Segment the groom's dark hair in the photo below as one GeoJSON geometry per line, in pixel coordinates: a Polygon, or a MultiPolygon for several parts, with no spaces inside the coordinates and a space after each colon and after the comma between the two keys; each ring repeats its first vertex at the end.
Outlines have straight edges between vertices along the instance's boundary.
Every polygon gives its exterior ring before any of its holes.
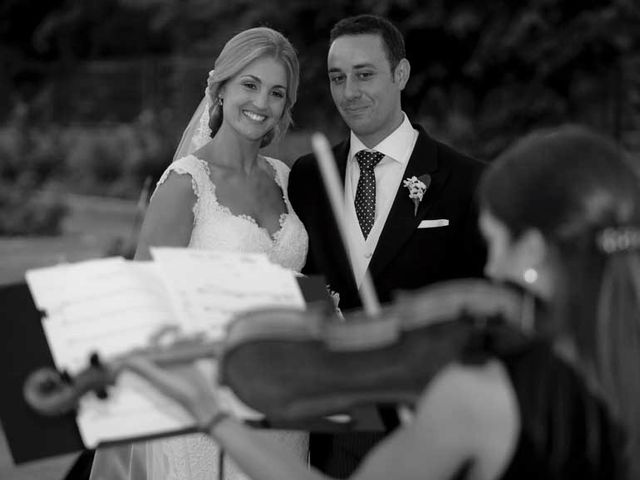
{"type": "Polygon", "coordinates": [[[398,28],[385,18],[373,15],[364,14],[356,16],[344,18],[335,24],[330,33],[330,44],[339,37],[347,35],[354,35],[369,34],[380,35],[392,70],[393,72],[401,60],[406,57],[405,45],[403,37],[398,28]]]}

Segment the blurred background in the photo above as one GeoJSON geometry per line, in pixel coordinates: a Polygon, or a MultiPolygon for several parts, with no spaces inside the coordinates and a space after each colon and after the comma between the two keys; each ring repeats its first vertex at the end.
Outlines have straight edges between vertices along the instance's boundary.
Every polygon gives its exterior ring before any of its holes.
{"type": "MultiPolygon", "coordinates": [[[[533,0],[512,2],[501,0],[185,0],[1,0],[0,5],[0,284],[21,281],[27,268],[99,256],[131,255],[148,193],[170,161],[183,129],[203,95],[207,73],[225,41],[244,28],[265,25],[282,31],[299,51],[302,77],[292,130],[283,141],[266,152],[290,163],[299,155],[310,151],[309,133],[319,129],[335,141],[346,132],[330,98],[326,69],[329,29],[341,17],[370,12],[390,18],[404,34],[412,73],[402,101],[407,114],[436,137],[480,159],[490,160],[516,137],[533,128],[571,121],[586,124],[617,139],[640,165],[640,2],[636,0],[533,0]]],[[[5,448],[0,444],[0,478],[62,478],[70,457],[14,468],[5,448]]]]}

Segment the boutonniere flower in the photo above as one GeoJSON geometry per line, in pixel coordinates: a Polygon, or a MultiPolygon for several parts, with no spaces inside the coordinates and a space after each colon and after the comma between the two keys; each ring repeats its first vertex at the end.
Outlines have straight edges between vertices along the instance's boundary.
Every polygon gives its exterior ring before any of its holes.
{"type": "Polygon", "coordinates": [[[424,174],[419,177],[413,176],[408,178],[403,181],[403,186],[409,189],[409,198],[413,200],[414,206],[414,216],[417,215],[418,206],[422,200],[424,195],[428,188],[431,182],[431,178],[429,174],[424,174]]]}

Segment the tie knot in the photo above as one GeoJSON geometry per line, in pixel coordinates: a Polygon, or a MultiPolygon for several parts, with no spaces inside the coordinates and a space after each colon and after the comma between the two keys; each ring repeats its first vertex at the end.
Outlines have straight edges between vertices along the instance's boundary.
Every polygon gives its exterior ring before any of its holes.
{"type": "Polygon", "coordinates": [[[354,155],[359,164],[362,169],[372,170],[383,157],[384,159],[384,154],[374,151],[360,150],[354,155]]]}

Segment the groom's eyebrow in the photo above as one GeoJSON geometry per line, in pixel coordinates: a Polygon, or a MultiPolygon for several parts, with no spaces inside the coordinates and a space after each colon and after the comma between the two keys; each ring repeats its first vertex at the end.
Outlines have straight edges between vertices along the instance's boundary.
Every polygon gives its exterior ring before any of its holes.
{"type": "Polygon", "coordinates": [[[355,70],[364,69],[369,69],[377,67],[374,64],[370,63],[360,63],[362,64],[357,64],[353,66],[354,71],[355,70]]]}
{"type": "MultiPolygon", "coordinates": [[[[375,69],[376,67],[374,64],[370,63],[362,63],[360,64],[352,65],[351,70],[370,69],[375,69]]],[[[336,67],[328,68],[328,72],[331,73],[341,72],[344,70],[336,67]]]]}

